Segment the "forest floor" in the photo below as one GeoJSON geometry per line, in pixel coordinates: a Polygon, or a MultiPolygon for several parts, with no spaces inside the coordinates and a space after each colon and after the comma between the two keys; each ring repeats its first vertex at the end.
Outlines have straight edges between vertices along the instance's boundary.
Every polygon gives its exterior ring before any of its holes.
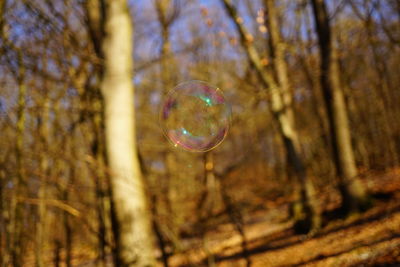
{"type": "MultiPolygon", "coordinates": [[[[400,266],[400,170],[395,170],[384,174],[374,175],[364,178],[374,196],[374,206],[362,214],[342,219],[337,218],[335,211],[338,205],[338,201],[332,201],[335,197],[329,199],[325,206],[326,210],[324,214],[325,222],[323,228],[315,235],[299,235],[294,233],[292,222],[273,219],[269,216],[273,209],[265,209],[247,216],[244,227],[246,244],[244,248],[242,235],[235,231],[232,225],[222,225],[212,231],[208,232],[201,245],[187,250],[184,254],[171,256],[169,260],[171,266],[219,266],[223,267],[248,266],[256,267],[281,266],[400,266]]],[[[274,207],[277,209],[285,207],[274,207]]]]}
{"type": "MultiPolygon", "coordinates": [[[[257,210],[246,214],[244,220],[245,246],[242,237],[232,224],[226,223],[219,223],[209,229],[203,238],[198,236],[181,240],[186,249],[180,254],[170,255],[169,260],[169,267],[200,267],[204,266],[233,267],[249,266],[253,267],[298,266],[343,267],[370,266],[400,266],[400,169],[382,173],[370,173],[362,178],[373,196],[373,207],[361,214],[341,219],[336,212],[339,205],[339,197],[336,191],[331,187],[319,193],[324,211],[324,221],[322,229],[314,235],[304,235],[296,234],[293,230],[293,223],[288,218],[288,204],[278,200],[264,201],[264,206],[257,210]]],[[[98,266],[93,253],[86,253],[82,250],[75,255],[73,266],[86,267],[98,266]]],[[[111,266],[111,255],[109,255],[109,266],[111,266]]],[[[160,261],[159,267],[163,266],[160,261]]]]}

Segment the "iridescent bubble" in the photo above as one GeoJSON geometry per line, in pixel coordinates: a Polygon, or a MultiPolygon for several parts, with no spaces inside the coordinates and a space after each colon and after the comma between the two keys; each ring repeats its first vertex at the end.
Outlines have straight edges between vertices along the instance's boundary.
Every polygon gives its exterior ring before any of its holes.
{"type": "Polygon", "coordinates": [[[160,115],[160,122],[165,135],[175,146],[179,146],[188,151],[204,152],[212,149],[219,145],[224,139],[227,134],[229,128],[231,112],[229,104],[227,103],[221,90],[205,82],[199,81],[188,81],[180,84],[168,93],[162,104],[160,115]]]}

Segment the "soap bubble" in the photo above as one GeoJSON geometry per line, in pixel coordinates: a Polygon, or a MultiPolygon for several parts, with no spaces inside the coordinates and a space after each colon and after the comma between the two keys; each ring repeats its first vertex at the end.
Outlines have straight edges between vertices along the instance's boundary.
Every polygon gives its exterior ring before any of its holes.
{"type": "Polygon", "coordinates": [[[179,146],[188,151],[201,152],[207,151],[212,149],[219,145],[224,139],[229,129],[231,110],[229,105],[226,101],[221,90],[205,82],[199,81],[188,81],[180,84],[168,93],[162,104],[160,115],[161,126],[166,136],[175,146],[179,146]]]}

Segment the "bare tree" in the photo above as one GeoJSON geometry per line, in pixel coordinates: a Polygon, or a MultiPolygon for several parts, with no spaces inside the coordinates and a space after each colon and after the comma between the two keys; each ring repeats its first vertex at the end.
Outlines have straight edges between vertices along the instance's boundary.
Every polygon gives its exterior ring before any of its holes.
{"type": "MultiPolygon", "coordinates": [[[[296,180],[294,184],[294,189],[297,201],[294,206],[294,217],[299,227],[303,231],[308,228],[315,229],[319,228],[321,223],[318,205],[316,199],[315,190],[311,180],[307,177],[305,166],[300,155],[300,147],[298,135],[294,127],[291,108],[290,103],[290,98],[287,91],[282,91],[280,83],[284,82],[283,86],[288,86],[285,80],[284,68],[282,68],[282,58],[276,57],[277,49],[283,49],[278,46],[282,45],[277,37],[279,36],[277,29],[274,29],[275,33],[273,41],[271,41],[273,45],[280,45],[273,47],[275,65],[279,65],[279,82],[274,77],[263,65],[259,54],[253,44],[251,36],[243,24],[243,20],[238,14],[237,10],[230,0],[223,0],[224,7],[234,23],[239,34],[242,45],[247,55],[249,62],[254,68],[264,87],[268,89],[270,104],[270,108],[277,122],[280,135],[284,143],[289,164],[293,170],[296,180]]],[[[276,18],[270,20],[269,25],[273,27],[277,27],[276,18]]],[[[268,3],[269,8],[273,3],[268,3]]]]}
{"type": "Polygon", "coordinates": [[[333,156],[337,174],[340,180],[339,189],[344,202],[342,204],[345,212],[355,212],[365,207],[368,202],[368,196],[363,185],[359,179],[354,157],[351,141],[347,110],[343,92],[340,82],[340,74],[338,64],[337,52],[334,43],[334,33],[330,23],[326,5],[324,0],[312,0],[311,2],[313,7],[316,31],[318,35],[321,61],[321,67],[320,80],[328,116],[333,149],[333,156]]]}

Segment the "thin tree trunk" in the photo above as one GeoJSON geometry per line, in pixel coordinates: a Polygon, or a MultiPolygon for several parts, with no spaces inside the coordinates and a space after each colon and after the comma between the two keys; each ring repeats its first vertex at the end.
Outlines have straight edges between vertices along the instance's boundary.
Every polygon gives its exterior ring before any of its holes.
{"type": "Polygon", "coordinates": [[[162,262],[164,267],[169,267],[169,263],[168,262],[169,256],[166,250],[167,245],[161,229],[161,227],[157,220],[156,216],[158,212],[156,208],[158,204],[157,196],[155,195],[153,196],[152,197],[152,205],[151,205],[153,216],[153,227],[161,253],[162,262]]]}
{"type": "Polygon", "coordinates": [[[108,178],[105,172],[105,156],[104,139],[102,133],[104,129],[104,115],[102,111],[104,107],[104,104],[100,96],[94,93],[92,104],[92,112],[94,113],[93,122],[93,128],[94,136],[92,142],[92,153],[94,158],[96,159],[94,169],[96,197],[98,221],[99,243],[99,258],[101,266],[107,266],[106,258],[108,251],[108,243],[110,242],[109,231],[111,229],[110,222],[110,197],[108,184],[108,178]]]}
{"type": "Polygon", "coordinates": [[[53,259],[53,263],[55,267],[60,267],[61,265],[61,250],[62,246],[60,241],[57,239],[56,238],[54,246],[53,259]]]}
{"type": "Polygon", "coordinates": [[[293,95],[291,91],[288,75],[287,64],[285,58],[285,44],[282,40],[281,35],[278,19],[278,13],[275,4],[275,0],[264,0],[264,4],[266,9],[266,23],[268,30],[269,35],[268,37],[270,57],[273,65],[273,69],[275,74],[276,80],[280,90],[279,89],[284,105],[284,109],[287,109],[286,113],[289,118],[292,125],[294,125],[294,119],[292,102],[293,95]]]}
{"type": "Polygon", "coordinates": [[[155,266],[153,242],[151,231],[151,217],[145,192],[145,185],[141,173],[137,152],[135,126],[134,93],[132,81],[133,73],[133,55],[132,46],[133,28],[126,0],[104,0],[105,12],[104,30],[105,34],[102,44],[102,49],[104,56],[104,69],[101,90],[104,98],[105,110],[105,134],[108,164],[111,176],[111,182],[112,200],[115,213],[115,218],[118,229],[117,242],[118,266],[155,266]]]}
{"type": "Polygon", "coordinates": [[[10,201],[8,216],[9,221],[6,227],[6,232],[7,248],[10,260],[15,267],[22,266],[23,262],[22,249],[23,245],[22,234],[22,223],[23,211],[22,206],[19,202],[19,199],[23,193],[25,179],[24,152],[24,143],[25,121],[26,117],[25,113],[27,88],[25,82],[25,66],[23,60],[23,54],[20,48],[15,46],[8,38],[8,32],[4,29],[7,26],[5,18],[7,4],[7,0],[0,1],[0,36],[5,44],[15,51],[17,56],[16,62],[18,67],[15,73],[18,89],[17,111],[16,134],[15,150],[16,170],[16,174],[12,175],[11,182],[13,188],[10,201]]]}
{"type": "MultiPolygon", "coordinates": [[[[6,176],[4,168],[1,165],[0,170],[0,266],[2,267],[6,264],[8,257],[7,245],[3,242],[7,240],[7,233],[3,239],[3,235],[7,230],[5,226],[8,217],[8,213],[6,209],[6,205],[4,205],[5,202],[3,197],[4,183],[6,176]]],[[[4,37],[5,19],[5,15],[7,0],[2,0],[4,1],[0,1],[0,37],[4,37]]],[[[0,49],[0,53],[2,52],[0,49]]],[[[0,104],[0,108],[2,108],[1,106],[0,104]]],[[[2,164],[4,162],[0,162],[2,164]]]]}
{"type": "MultiPolygon", "coordinates": [[[[46,206],[44,202],[46,195],[47,188],[46,187],[46,180],[48,173],[48,156],[49,152],[47,148],[49,146],[48,142],[49,138],[49,121],[50,105],[50,101],[48,93],[48,86],[46,80],[43,86],[44,92],[44,96],[40,108],[42,112],[38,116],[38,131],[40,140],[39,145],[40,150],[39,161],[40,175],[39,179],[38,200],[39,198],[38,212],[36,224],[36,238],[35,242],[36,266],[39,267],[44,267],[43,250],[45,241],[46,215],[46,206]]],[[[47,66],[46,58],[44,59],[43,65],[45,70],[47,66]]]]}
{"type": "Polygon", "coordinates": [[[7,219],[7,215],[5,211],[6,209],[4,203],[5,203],[3,194],[4,186],[4,182],[6,179],[6,177],[3,165],[3,161],[0,161],[0,267],[4,267],[6,263],[6,253],[7,253],[6,249],[5,238],[3,238],[3,235],[5,231],[4,226],[7,219]]]}
{"type": "MultiPolygon", "coordinates": [[[[155,7],[161,32],[161,47],[160,56],[161,60],[160,75],[163,88],[170,90],[175,82],[176,75],[173,70],[175,65],[175,57],[171,54],[170,27],[175,20],[179,12],[178,7],[170,0],[154,0],[155,7]]],[[[173,177],[173,171],[176,159],[174,155],[168,151],[163,153],[164,161],[166,165],[166,173],[165,178],[161,184],[160,182],[161,191],[160,200],[153,204],[157,205],[153,211],[157,212],[156,216],[164,213],[164,217],[169,217],[164,223],[156,222],[160,234],[171,241],[175,253],[179,252],[181,247],[179,236],[179,227],[177,222],[176,224],[171,198],[171,184],[173,177]]],[[[168,264],[168,259],[166,259],[163,264],[168,264]]],[[[166,243],[159,240],[160,245],[166,243]]],[[[166,93],[165,89],[162,93],[166,93]]]]}
{"type": "Polygon", "coordinates": [[[212,152],[206,152],[204,155],[204,171],[206,188],[207,198],[205,209],[207,213],[204,215],[209,216],[216,212],[220,206],[222,202],[221,198],[221,189],[220,182],[214,173],[214,157],[212,152]]]}
{"type": "Polygon", "coordinates": [[[19,90],[18,97],[18,106],[16,140],[16,169],[17,173],[12,180],[13,187],[10,208],[11,212],[9,228],[8,231],[11,239],[9,244],[10,246],[9,250],[11,255],[13,266],[17,267],[22,266],[23,262],[22,249],[23,244],[22,235],[22,221],[23,213],[22,204],[18,203],[21,196],[24,185],[25,178],[24,155],[24,151],[23,147],[24,143],[25,119],[26,94],[25,75],[25,68],[22,61],[22,51],[18,50],[17,52],[18,58],[18,78],[17,76],[19,90]]]}
{"type": "MultiPolygon", "coordinates": [[[[70,214],[64,210],[63,214],[63,218],[65,242],[65,267],[72,267],[73,247],[73,238],[74,232],[71,223],[70,214]]],[[[77,157],[76,158],[75,136],[72,136],[70,145],[71,155],[72,160],[69,165],[69,177],[68,184],[74,184],[76,175],[76,170],[75,172],[76,167],[74,163],[77,157]]],[[[67,186],[62,189],[63,200],[67,203],[70,199],[70,190],[67,186]]]]}
{"type": "MultiPolygon", "coordinates": [[[[162,42],[161,49],[161,56],[162,58],[168,56],[170,53],[171,48],[170,39],[170,25],[173,21],[169,18],[168,9],[171,4],[171,0],[154,0],[157,15],[161,30],[161,38],[162,42]]],[[[165,62],[165,58],[163,61],[165,62]]]]}
{"type": "MultiPolygon", "coordinates": [[[[112,239],[116,240],[118,233],[114,232],[119,228],[112,224],[116,223],[114,211],[112,209],[110,186],[110,177],[108,173],[105,173],[106,167],[106,156],[105,140],[103,132],[105,128],[104,101],[103,97],[97,88],[97,84],[93,86],[87,86],[86,92],[90,94],[90,102],[85,104],[89,106],[92,113],[93,113],[92,124],[94,134],[91,147],[92,153],[95,160],[95,164],[93,172],[95,179],[95,188],[98,222],[98,238],[99,254],[98,259],[101,265],[105,266],[107,262],[106,256],[110,249],[108,244],[112,243],[112,239]],[[109,236],[112,229],[114,236],[109,236]]],[[[93,46],[96,53],[99,58],[103,58],[104,54],[101,46],[104,36],[105,2],[97,0],[88,0],[86,3],[86,14],[88,18],[87,24],[93,46]]],[[[101,77],[104,70],[98,65],[95,70],[96,81],[101,77]]],[[[118,262],[117,248],[113,247],[111,251],[113,254],[114,262],[118,262]]]]}
{"type": "MultiPolygon", "coordinates": [[[[67,213],[69,212],[64,211],[62,215],[63,219],[64,232],[65,252],[65,266],[68,267],[72,267],[73,249],[73,237],[74,233],[73,228],[71,224],[70,214],[67,213]]],[[[70,166],[69,175],[69,181],[67,181],[71,184],[74,184],[76,172],[75,174],[75,165],[71,162],[70,166]]],[[[63,199],[67,204],[70,199],[70,194],[69,189],[70,188],[66,187],[62,189],[63,199]]],[[[75,149],[75,148],[71,146],[71,150],[75,149]]],[[[75,160],[74,157],[73,160],[75,160]]]]}
{"type": "Polygon", "coordinates": [[[321,59],[321,86],[327,111],[332,139],[333,156],[336,169],[340,181],[339,188],[343,201],[343,210],[348,213],[356,212],[367,205],[368,197],[364,187],[359,179],[357,169],[355,163],[351,142],[347,110],[345,103],[343,91],[340,84],[340,76],[337,56],[337,52],[333,44],[333,33],[330,24],[326,6],[324,0],[311,0],[313,8],[316,29],[318,36],[321,59]]]}
{"type": "MultiPolygon", "coordinates": [[[[63,215],[63,219],[65,235],[65,266],[68,267],[72,267],[72,260],[73,254],[72,256],[73,240],[73,232],[69,218],[70,215],[66,212],[64,210],[63,215]]],[[[68,201],[68,195],[66,195],[65,198],[66,201],[68,201]]]]}

